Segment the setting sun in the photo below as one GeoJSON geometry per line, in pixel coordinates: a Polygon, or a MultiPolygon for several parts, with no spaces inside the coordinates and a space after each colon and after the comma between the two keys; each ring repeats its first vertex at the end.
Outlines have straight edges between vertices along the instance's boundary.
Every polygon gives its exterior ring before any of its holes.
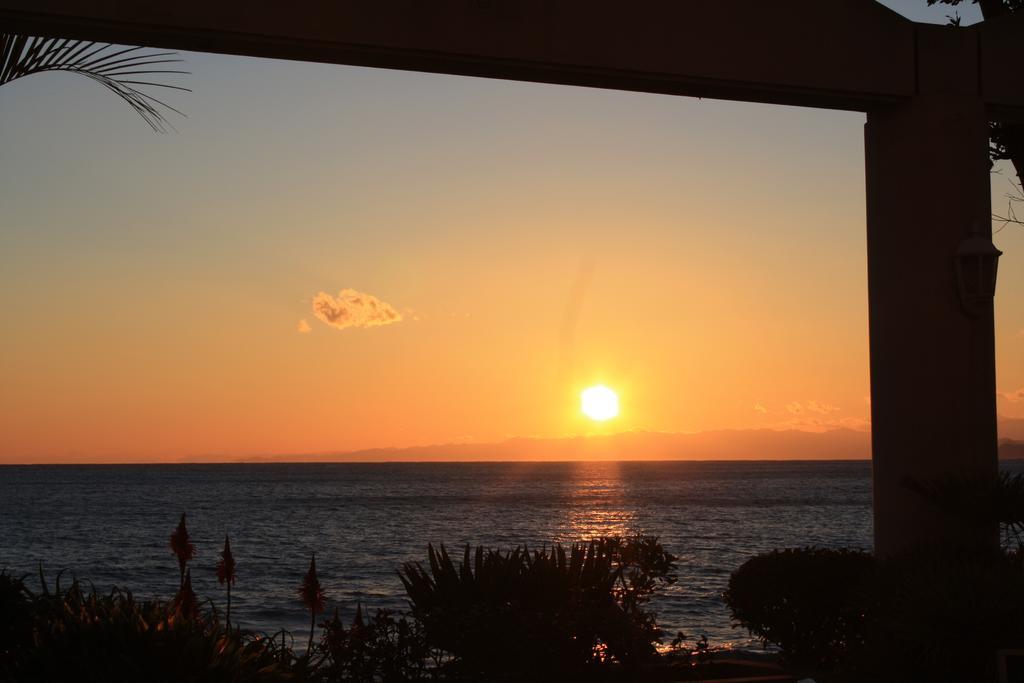
{"type": "Polygon", "coordinates": [[[581,411],[588,417],[596,421],[604,421],[616,417],[619,413],[618,395],[611,389],[603,385],[597,385],[586,389],[581,394],[581,411]]]}

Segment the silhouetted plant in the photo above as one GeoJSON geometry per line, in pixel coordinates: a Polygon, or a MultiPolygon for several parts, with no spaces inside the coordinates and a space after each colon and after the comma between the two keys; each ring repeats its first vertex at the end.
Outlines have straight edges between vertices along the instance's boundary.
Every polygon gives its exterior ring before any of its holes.
{"type": "Polygon", "coordinates": [[[183,583],[172,603],[172,611],[173,615],[176,620],[192,620],[197,618],[199,614],[199,604],[198,599],[191,585],[191,574],[190,570],[186,570],[183,583]]]}
{"type": "Polygon", "coordinates": [[[217,564],[217,572],[218,582],[222,585],[226,585],[227,596],[226,615],[226,624],[230,629],[231,621],[231,588],[236,579],[235,568],[235,562],[231,550],[228,536],[226,534],[224,546],[217,564]]]}
{"type": "Polygon", "coordinates": [[[62,588],[58,577],[53,590],[42,580],[41,593],[26,596],[32,612],[32,642],[20,650],[15,669],[2,679],[11,682],[100,681],[208,681],[212,683],[261,682],[298,680],[289,664],[278,660],[266,640],[221,627],[213,616],[196,613],[192,619],[178,619],[174,606],[158,601],[138,602],[130,592],[114,590],[104,595],[85,590],[77,580],[67,589],[62,588]]]}
{"type": "Polygon", "coordinates": [[[151,80],[139,80],[140,77],[187,74],[188,72],[166,67],[184,61],[174,52],[157,52],[141,47],[123,47],[88,41],[0,34],[0,86],[27,76],[49,72],[62,72],[80,75],[95,81],[129,104],[155,132],[165,132],[170,126],[163,111],[170,111],[185,116],[179,110],[139,88],[151,87],[187,91],[188,88],[151,80]]]}
{"type": "Polygon", "coordinates": [[[31,602],[32,595],[26,587],[23,579],[13,577],[5,571],[0,571],[0,681],[10,680],[32,641],[33,617],[31,602]]]}
{"type": "Polygon", "coordinates": [[[812,548],[776,551],[750,559],[732,575],[725,598],[736,620],[765,642],[779,645],[785,658],[792,666],[844,671],[850,681],[927,681],[937,683],[995,680],[995,651],[999,648],[1024,648],[1024,577],[1017,554],[971,548],[939,547],[910,553],[879,562],[866,553],[812,548]]]}
{"type": "MultiPolygon", "coordinates": [[[[1000,160],[1011,160],[1020,180],[1024,182],[1024,126],[1019,122],[990,122],[990,159],[994,162],[1000,160]]],[[[972,0],[973,4],[978,4],[985,20],[992,20],[1008,14],[1024,11],[1024,0],[972,0]]],[[[961,4],[964,0],[927,0],[928,5],[943,4],[954,6],[961,4]]],[[[950,17],[952,24],[960,26],[959,16],[950,17]]]]}
{"type": "Polygon", "coordinates": [[[415,618],[422,623],[428,644],[453,655],[449,667],[469,676],[517,675],[529,670],[574,675],[584,669],[613,663],[635,666],[654,656],[661,633],[652,615],[641,608],[657,587],[673,582],[674,559],[655,539],[638,536],[625,539],[605,538],[564,547],[559,545],[532,552],[522,547],[506,551],[478,548],[472,553],[466,545],[461,563],[454,562],[444,547],[428,546],[428,568],[416,563],[406,563],[400,573],[415,618]],[[510,658],[507,651],[511,644],[527,655],[510,658]]]}
{"type": "MultiPolygon", "coordinates": [[[[349,628],[344,627],[336,609],[333,619],[322,622],[319,641],[315,641],[317,615],[324,611],[326,599],[313,556],[298,594],[311,616],[310,636],[305,653],[297,657],[288,631],[280,631],[281,638],[249,635],[220,623],[212,606],[204,612],[193,590],[189,562],[194,551],[183,516],[171,542],[184,573],[173,601],[137,602],[131,593],[114,589],[107,596],[84,590],[77,580],[65,591],[58,576],[52,593],[40,570],[40,594],[33,594],[20,582],[0,572],[0,680],[7,682],[69,680],[120,681],[284,681],[327,683],[336,681],[499,680],[543,670],[545,676],[597,675],[600,681],[625,672],[620,665],[646,664],[661,633],[650,614],[640,608],[658,587],[672,582],[673,557],[653,538],[603,539],[564,548],[560,545],[531,552],[521,547],[508,552],[476,549],[476,565],[471,564],[468,546],[458,569],[444,550],[429,549],[430,571],[408,564],[400,575],[415,603],[412,618],[397,617],[382,609],[369,618],[359,604],[349,628]]],[[[230,588],[235,564],[227,537],[218,567],[218,578],[230,588]]],[[[699,659],[707,653],[706,640],[687,653],[699,659]]]]}
{"type": "Polygon", "coordinates": [[[184,587],[186,569],[187,563],[195,557],[195,547],[190,538],[186,524],[186,514],[182,513],[178,526],[174,532],[170,537],[170,548],[176,556],[178,560],[180,572],[180,587],[184,587]]]}
{"type": "Polygon", "coordinates": [[[308,653],[312,652],[314,634],[316,623],[316,616],[324,611],[326,599],[325,593],[318,579],[315,562],[315,554],[312,554],[310,566],[298,591],[299,596],[303,604],[311,612],[311,621],[309,641],[307,648],[308,653]]]}
{"type": "Polygon", "coordinates": [[[786,661],[795,666],[822,668],[835,667],[862,647],[866,636],[866,610],[872,599],[871,595],[874,560],[867,552],[813,548],[799,548],[772,551],[749,559],[732,574],[724,598],[731,611],[733,619],[764,642],[779,645],[786,661]]]}
{"type": "Polygon", "coordinates": [[[420,625],[403,617],[396,618],[387,610],[378,610],[372,618],[364,619],[362,607],[358,605],[351,626],[346,629],[340,619],[336,608],[332,620],[323,622],[320,647],[325,659],[320,673],[329,681],[418,681],[438,674],[438,656],[428,646],[420,625]]]}
{"type": "Polygon", "coordinates": [[[699,676],[702,670],[712,662],[713,656],[706,634],[693,641],[689,641],[685,633],[680,631],[671,642],[668,654],[671,658],[678,660],[686,667],[699,676]]]}
{"type": "Polygon", "coordinates": [[[1024,475],[1000,471],[995,479],[982,479],[961,474],[926,480],[907,478],[903,481],[903,485],[946,513],[954,520],[974,530],[974,535],[982,546],[998,530],[1004,549],[1014,549],[1024,546],[1024,475]]]}
{"type": "Polygon", "coordinates": [[[1024,580],[1019,561],[998,551],[986,553],[938,548],[880,562],[874,600],[867,606],[869,630],[865,650],[848,664],[858,679],[884,682],[925,681],[937,683],[961,683],[965,681],[993,681],[997,679],[995,653],[998,648],[1019,649],[1024,647],[1024,580]]]}

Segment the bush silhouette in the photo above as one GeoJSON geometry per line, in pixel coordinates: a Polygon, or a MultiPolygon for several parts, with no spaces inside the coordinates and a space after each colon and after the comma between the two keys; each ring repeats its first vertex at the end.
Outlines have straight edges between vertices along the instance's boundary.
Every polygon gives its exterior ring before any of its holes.
{"type": "Polygon", "coordinates": [[[22,659],[32,644],[33,614],[31,600],[31,596],[22,579],[13,577],[3,570],[0,574],[0,681],[8,680],[19,667],[22,659]]]}
{"type": "Polygon", "coordinates": [[[869,616],[867,651],[851,663],[851,669],[879,681],[925,680],[936,683],[997,680],[996,650],[1001,648],[1020,649],[1024,646],[1024,578],[1018,558],[995,552],[985,554],[937,549],[880,562],[873,604],[869,616]]]}
{"type": "Polygon", "coordinates": [[[336,610],[333,618],[322,624],[323,631],[320,646],[323,658],[319,673],[328,681],[416,681],[437,677],[438,653],[432,651],[426,643],[421,626],[416,621],[394,616],[386,610],[378,610],[372,618],[364,619],[361,607],[358,607],[350,628],[345,628],[336,610]]]}
{"type": "Polygon", "coordinates": [[[162,681],[259,682],[284,680],[285,668],[268,641],[258,637],[241,635],[223,628],[210,615],[186,615],[168,604],[158,601],[137,601],[130,592],[116,590],[102,595],[93,590],[85,590],[77,580],[66,589],[61,588],[59,578],[51,592],[44,581],[42,593],[36,594],[23,590],[16,612],[26,607],[31,611],[30,641],[13,653],[1,651],[0,670],[5,672],[4,681],[162,681]]]}
{"type": "MultiPolygon", "coordinates": [[[[641,665],[659,663],[665,673],[671,663],[659,660],[655,646],[663,635],[646,603],[657,589],[674,582],[674,559],[654,537],[604,538],[565,547],[557,544],[534,552],[522,547],[507,551],[465,547],[461,562],[452,561],[444,547],[428,546],[427,568],[410,562],[398,572],[413,608],[407,617],[380,610],[365,616],[361,605],[347,628],[335,609],[334,618],[316,623],[327,602],[313,559],[298,594],[312,618],[308,646],[297,652],[287,630],[272,636],[258,635],[222,624],[213,602],[201,601],[192,590],[194,547],[186,529],[184,514],[170,544],[178,559],[179,587],[172,601],[137,600],[131,592],[115,589],[104,595],[76,581],[62,588],[59,574],[52,589],[40,571],[40,592],[32,592],[23,581],[0,571],[0,682],[21,683],[59,681],[119,681],[260,683],[278,681],[325,683],[348,681],[495,680],[533,676],[573,678],[583,674],[601,679],[635,675],[641,665]]],[[[232,583],[234,558],[226,542],[216,574],[225,584],[232,583]]],[[[693,672],[673,670],[677,678],[693,672]]]]}
{"type": "Polygon", "coordinates": [[[801,667],[827,668],[835,666],[863,645],[866,635],[865,609],[870,600],[874,560],[869,554],[857,551],[814,548],[799,548],[773,551],[748,560],[732,574],[724,598],[735,620],[764,642],[779,645],[788,664],[801,667]]]}
{"type": "Polygon", "coordinates": [[[867,553],[805,548],[775,551],[748,560],[732,575],[725,598],[735,620],[767,643],[778,645],[785,660],[795,668],[842,671],[852,681],[900,682],[917,680],[938,683],[996,680],[996,650],[1024,648],[1024,573],[1019,553],[981,552],[974,549],[938,548],[878,561],[867,553]]]}
{"type": "Polygon", "coordinates": [[[428,546],[428,567],[408,562],[400,573],[415,619],[422,624],[428,644],[453,656],[451,667],[464,675],[492,677],[539,670],[566,675],[612,663],[633,667],[650,660],[656,653],[655,645],[662,635],[653,616],[643,607],[656,588],[673,582],[674,557],[665,551],[655,538],[637,536],[625,539],[615,537],[533,551],[521,547],[505,551],[465,546],[461,562],[454,562],[444,547],[428,546]]]}

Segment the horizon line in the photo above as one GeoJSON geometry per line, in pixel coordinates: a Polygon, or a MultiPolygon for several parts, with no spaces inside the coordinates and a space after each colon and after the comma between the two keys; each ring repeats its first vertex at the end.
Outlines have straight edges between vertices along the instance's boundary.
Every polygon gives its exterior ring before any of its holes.
{"type": "MultiPolygon", "coordinates": [[[[682,462],[705,463],[732,462],[868,462],[872,457],[850,458],[799,458],[711,458],[581,459],[492,460],[488,459],[463,460],[269,460],[174,461],[102,462],[65,462],[9,463],[0,462],[0,467],[70,467],[146,466],[247,465],[315,465],[319,464],[364,465],[399,464],[408,465],[447,464],[565,464],[588,463],[621,463],[625,462],[646,463],[667,463],[682,462]]],[[[1024,458],[1009,458],[1005,460],[1024,460],[1024,458]]]]}

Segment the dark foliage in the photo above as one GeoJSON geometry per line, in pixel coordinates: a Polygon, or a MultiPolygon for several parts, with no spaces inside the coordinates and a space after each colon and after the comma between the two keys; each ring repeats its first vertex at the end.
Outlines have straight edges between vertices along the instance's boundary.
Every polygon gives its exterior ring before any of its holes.
{"type": "Polygon", "coordinates": [[[674,559],[655,538],[636,536],[628,538],[606,538],[565,547],[559,545],[532,552],[524,547],[506,551],[465,547],[461,562],[453,561],[445,548],[428,547],[428,567],[408,562],[400,573],[415,619],[422,624],[428,645],[452,656],[447,669],[465,676],[501,677],[545,670],[551,675],[574,675],[612,663],[634,668],[652,659],[661,634],[653,614],[643,608],[656,588],[674,582],[674,559]]]}
{"type": "Polygon", "coordinates": [[[171,610],[174,618],[181,620],[190,620],[199,618],[200,611],[198,598],[193,589],[191,583],[191,570],[186,570],[184,577],[184,581],[171,604],[171,610]]]}
{"type": "Polygon", "coordinates": [[[221,553],[216,567],[218,582],[222,585],[226,585],[226,593],[227,597],[226,608],[226,622],[229,629],[231,624],[231,589],[236,581],[236,567],[228,536],[226,535],[223,549],[221,553]]]}
{"type": "Polygon", "coordinates": [[[750,559],[733,574],[725,597],[735,620],[765,641],[779,646],[788,663],[798,669],[842,671],[850,681],[927,681],[937,683],[995,680],[995,651],[1000,648],[1024,648],[1024,563],[1017,553],[981,552],[976,549],[938,549],[878,562],[867,554],[809,548],[773,552],[750,559]]]}
{"type": "Polygon", "coordinates": [[[230,542],[228,536],[225,536],[225,543],[216,567],[218,582],[222,585],[227,584],[229,590],[236,580],[236,567],[234,558],[230,548],[230,542]]]}
{"type": "Polygon", "coordinates": [[[825,668],[833,667],[863,646],[866,636],[865,610],[872,600],[870,590],[874,568],[873,558],[865,552],[814,548],[778,550],[751,558],[732,574],[724,597],[734,620],[765,642],[778,645],[788,663],[800,667],[825,668]]]}
{"type": "Polygon", "coordinates": [[[993,480],[979,480],[973,477],[955,475],[929,480],[906,479],[902,484],[949,515],[951,522],[964,524],[975,530],[975,535],[982,544],[998,529],[1004,548],[1014,549],[1024,545],[1024,475],[1002,471],[993,480]]]}
{"type": "MultiPolygon", "coordinates": [[[[1007,13],[1024,9],[1024,0],[981,0],[980,2],[985,18],[992,18],[1007,13]]],[[[965,0],[928,0],[928,5],[943,4],[954,6],[961,4],[965,0]]],[[[979,4],[979,0],[968,0],[974,4],[979,4]]]]}
{"type": "Polygon", "coordinates": [[[32,642],[33,616],[31,605],[31,594],[25,586],[23,579],[12,577],[3,570],[0,574],[0,681],[8,680],[15,672],[22,658],[28,650],[32,642]]]}
{"type": "Polygon", "coordinates": [[[100,84],[132,107],[154,131],[163,132],[171,127],[165,116],[165,111],[183,114],[163,101],[146,92],[147,87],[189,91],[183,87],[164,83],[152,79],[188,73],[168,66],[183,62],[175,52],[156,52],[140,47],[124,47],[88,41],[54,38],[34,37],[0,33],[0,86],[24,77],[49,72],[61,72],[80,75],[100,84]]]}
{"type": "Polygon", "coordinates": [[[310,611],[315,615],[324,611],[326,600],[325,592],[319,580],[316,568],[315,555],[312,556],[309,568],[297,592],[299,597],[306,609],[310,611]]]}
{"type": "Polygon", "coordinates": [[[175,530],[171,535],[169,541],[169,547],[178,559],[180,574],[180,584],[183,588],[185,581],[185,575],[187,564],[195,557],[195,547],[191,540],[186,523],[186,514],[182,513],[180,520],[175,530]]]}
{"type": "Polygon", "coordinates": [[[309,642],[306,650],[312,652],[317,614],[323,613],[326,602],[326,595],[317,575],[315,556],[313,554],[309,568],[298,591],[298,595],[304,606],[310,611],[311,616],[309,642]]]}
{"type": "Polygon", "coordinates": [[[358,607],[350,628],[345,628],[336,610],[331,620],[323,622],[320,649],[323,659],[319,667],[319,675],[326,681],[380,681],[384,683],[425,680],[436,676],[438,672],[439,655],[430,649],[418,622],[394,616],[385,610],[377,610],[375,616],[364,620],[361,607],[358,607]]]}
{"type": "Polygon", "coordinates": [[[1020,648],[1024,643],[1024,581],[1019,566],[1006,556],[997,554],[985,556],[974,553],[930,552],[880,565],[875,612],[872,616],[868,647],[861,661],[852,663],[852,668],[861,670],[873,680],[886,681],[927,680],[935,683],[996,680],[995,650],[1005,647],[1020,648]]]}
{"type": "MultiPolygon", "coordinates": [[[[93,681],[100,682],[141,681],[170,682],[174,681],[253,682],[291,680],[286,668],[265,639],[242,636],[224,629],[212,617],[183,618],[170,605],[156,601],[138,602],[131,593],[116,590],[104,595],[85,590],[76,580],[66,589],[61,588],[59,578],[53,591],[44,583],[42,592],[34,595],[21,585],[13,594],[3,593],[0,601],[15,596],[13,603],[3,605],[6,614],[20,615],[18,621],[11,623],[20,642],[19,648],[0,649],[0,670],[3,680],[12,682],[93,681]],[[24,619],[27,612],[30,616],[27,632],[24,619]]],[[[6,583],[0,578],[0,590],[6,583]]]]}
{"type": "MultiPolygon", "coordinates": [[[[52,592],[40,570],[40,592],[34,593],[20,580],[0,571],[0,683],[33,683],[47,681],[155,681],[342,683],[438,680],[465,681],[543,678],[636,679],[639,672],[648,680],[692,678],[709,658],[706,638],[687,648],[680,633],[668,657],[656,657],[655,644],[662,634],[645,605],[655,590],[674,581],[673,558],[653,537],[607,538],[563,548],[559,545],[533,552],[520,548],[507,552],[477,549],[472,563],[468,546],[461,564],[453,562],[444,549],[429,548],[429,570],[413,562],[400,572],[414,610],[410,616],[396,616],[382,609],[369,618],[359,606],[348,628],[335,610],[334,617],[317,625],[316,616],[325,608],[326,596],[313,559],[298,594],[311,615],[312,626],[307,648],[296,652],[294,636],[283,630],[272,636],[260,636],[221,624],[214,604],[201,602],[193,592],[189,562],[194,554],[183,516],[171,544],[182,570],[180,587],[173,601],[137,601],[130,592],[115,589],[103,595],[74,581],[65,590],[58,576],[52,592]]],[[[227,541],[216,573],[229,588],[234,580],[234,559],[227,541]]]]}
{"type": "MultiPolygon", "coordinates": [[[[1000,160],[1008,160],[1012,162],[1019,178],[1024,181],[1024,125],[1016,123],[991,122],[990,127],[990,157],[993,162],[1000,160]]],[[[974,4],[978,4],[986,20],[994,19],[1004,15],[1019,11],[1024,11],[1024,0],[969,0],[974,4]]],[[[928,0],[928,5],[943,4],[953,6],[959,5],[966,0],[928,0]]],[[[952,24],[960,25],[959,16],[955,15],[950,18],[952,24]]]]}
{"type": "Polygon", "coordinates": [[[683,667],[694,673],[699,677],[702,669],[711,663],[713,658],[709,642],[705,634],[691,643],[685,633],[679,631],[671,643],[668,654],[670,658],[681,663],[683,667]]]}

